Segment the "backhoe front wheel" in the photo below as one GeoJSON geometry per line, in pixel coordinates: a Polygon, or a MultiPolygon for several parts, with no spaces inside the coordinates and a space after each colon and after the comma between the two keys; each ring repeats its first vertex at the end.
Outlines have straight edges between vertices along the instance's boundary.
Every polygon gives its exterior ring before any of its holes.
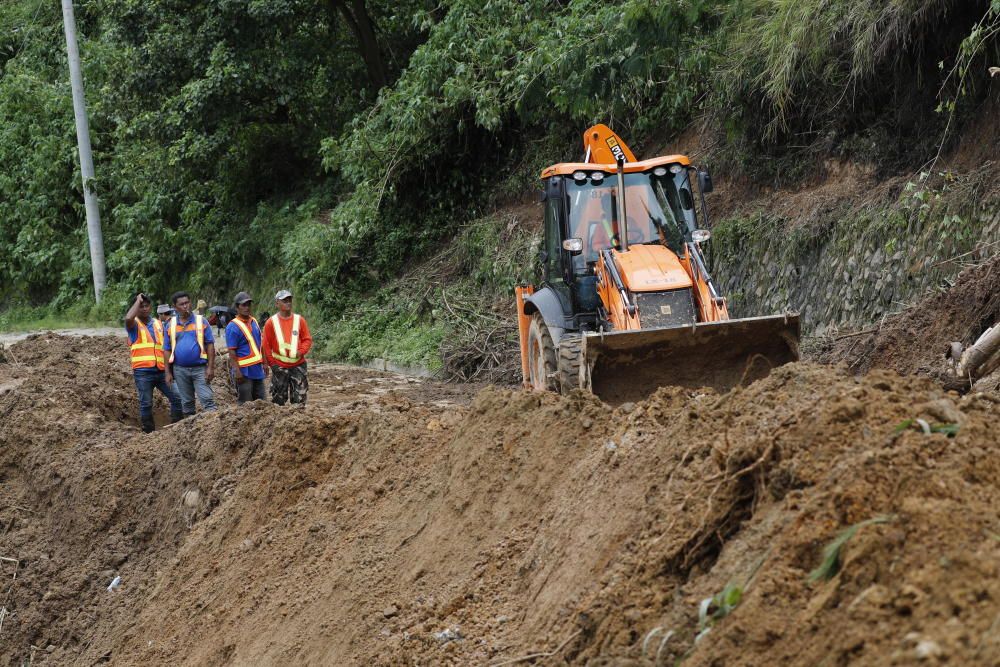
{"type": "Polygon", "coordinates": [[[528,351],[529,383],[532,389],[539,391],[558,391],[556,354],[555,347],[548,329],[541,314],[536,312],[532,316],[528,331],[528,351]]]}
{"type": "Polygon", "coordinates": [[[572,390],[581,388],[582,384],[581,376],[582,354],[582,333],[566,333],[560,338],[558,353],[558,377],[561,394],[569,394],[572,390]]]}

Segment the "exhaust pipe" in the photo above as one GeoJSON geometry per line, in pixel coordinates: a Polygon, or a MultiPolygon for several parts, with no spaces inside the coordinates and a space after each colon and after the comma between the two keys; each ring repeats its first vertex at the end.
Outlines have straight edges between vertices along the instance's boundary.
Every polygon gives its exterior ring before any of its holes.
{"type": "Polygon", "coordinates": [[[619,243],[621,252],[626,252],[629,250],[628,239],[628,230],[626,212],[624,178],[624,160],[620,156],[617,161],[618,201],[619,228],[620,236],[619,243]]]}

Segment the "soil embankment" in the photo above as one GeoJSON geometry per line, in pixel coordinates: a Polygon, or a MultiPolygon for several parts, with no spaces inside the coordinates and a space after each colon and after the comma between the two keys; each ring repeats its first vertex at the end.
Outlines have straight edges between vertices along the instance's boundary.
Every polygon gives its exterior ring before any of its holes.
{"type": "Polygon", "coordinates": [[[949,395],[931,380],[874,370],[865,377],[806,363],[783,367],[764,380],[722,396],[710,391],[663,389],[646,401],[613,409],[594,399],[446,385],[346,367],[317,366],[308,408],[256,405],[226,408],[143,436],[134,425],[134,397],[123,348],[117,338],[70,339],[46,335],[17,344],[0,365],[0,555],[18,562],[2,561],[0,661],[39,664],[499,664],[533,653],[552,653],[551,662],[582,664],[691,664],[910,664],[920,659],[968,666],[1000,663],[1000,445],[996,436],[997,394],[949,395]],[[829,579],[809,580],[831,542],[845,529],[873,519],[846,543],[829,579]],[[698,641],[700,605],[731,585],[743,593],[728,615],[710,604],[711,630],[698,641]],[[123,581],[116,593],[105,590],[115,575],[123,581]],[[939,432],[924,433],[916,418],[939,432]]]}
{"type": "MultiPolygon", "coordinates": [[[[947,385],[951,382],[945,373],[945,352],[953,340],[969,347],[989,327],[1000,321],[1000,254],[991,260],[969,268],[958,275],[950,289],[932,292],[902,312],[886,317],[873,326],[858,332],[817,340],[812,357],[825,363],[845,363],[853,372],[864,373],[874,368],[887,368],[903,375],[919,375],[935,378],[947,385]]],[[[974,389],[1000,391],[1000,373],[979,381],[974,389]]]]}

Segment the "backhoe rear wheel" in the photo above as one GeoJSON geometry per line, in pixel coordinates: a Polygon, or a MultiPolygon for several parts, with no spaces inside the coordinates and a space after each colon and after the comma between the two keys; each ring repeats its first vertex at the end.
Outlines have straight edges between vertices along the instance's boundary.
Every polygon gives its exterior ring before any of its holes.
{"type": "Polygon", "coordinates": [[[582,360],[582,333],[567,333],[562,336],[559,343],[558,358],[558,376],[561,394],[566,394],[581,387],[581,376],[580,371],[582,360]]]}
{"type": "Polygon", "coordinates": [[[528,339],[529,383],[534,390],[541,391],[558,391],[556,353],[552,338],[541,314],[536,312],[532,316],[528,332],[528,339]]]}

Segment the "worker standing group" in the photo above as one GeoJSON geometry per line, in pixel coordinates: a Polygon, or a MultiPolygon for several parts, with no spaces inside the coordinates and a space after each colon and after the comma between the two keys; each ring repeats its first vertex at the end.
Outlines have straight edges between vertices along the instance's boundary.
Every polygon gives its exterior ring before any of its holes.
{"type": "MultiPolygon", "coordinates": [[[[140,421],[144,432],[154,431],[152,407],[154,390],[159,390],[170,402],[172,423],[196,413],[196,400],[204,412],[217,410],[211,384],[215,374],[215,341],[209,322],[200,312],[206,307],[201,300],[194,312],[188,292],[176,292],[171,299],[171,305],[159,305],[156,318],[151,318],[152,302],[144,293],[137,293],[125,317],[125,326],[130,348],[130,356],[139,402],[140,421]]],[[[281,290],[275,296],[276,314],[267,319],[262,327],[253,316],[253,298],[246,292],[239,292],[234,299],[235,317],[225,324],[225,342],[228,352],[228,369],[235,386],[239,405],[254,400],[267,400],[265,381],[271,375],[271,400],[278,405],[305,403],[308,390],[306,354],[311,350],[312,340],[305,318],[293,312],[291,291],[281,290]]]]}

